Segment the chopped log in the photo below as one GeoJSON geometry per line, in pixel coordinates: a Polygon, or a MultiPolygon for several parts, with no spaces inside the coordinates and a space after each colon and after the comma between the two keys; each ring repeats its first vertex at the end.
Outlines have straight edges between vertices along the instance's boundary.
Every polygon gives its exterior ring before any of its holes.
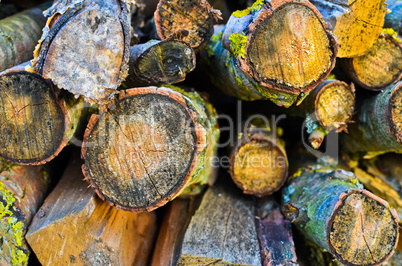
{"type": "Polygon", "coordinates": [[[272,129],[264,123],[258,124],[257,119],[249,123],[239,135],[237,142],[232,152],[230,162],[230,174],[235,184],[246,194],[251,194],[258,197],[270,195],[279,190],[284,184],[287,178],[288,172],[288,163],[284,143],[276,134],[276,129],[272,129]]]}
{"type": "Polygon", "coordinates": [[[315,88],[299,107],[295,107],[291,112],[300,114],[301,109],[306,116],[307,122],[307,131],[310,135],[309,140],[314,149],[318,149],[321,145],[326,135],[331,131],[340,132],[346,130],[348,125],[352,120],[352,116],[354,112],[355,100],[355,88],[352,82],[349,86],[347,83],[333,79],[326,79],[315,88]]]}
{"type": "Polygon", "coordinates": [[[282,212],[303,234],[320,247],[332,253],[342,263],[348,265],[379,265],[391,257],[397,244],[398,238],[398,217],[396,211],[390,207],[387,202],[364,189],[351,172],[336,170],[332,172],[325,171],[315,167],[314,169],[302,168],[294,177],[289,180],[289,186],[285,188],[283,195],[284,203],[282,207],[282,212]]]}
{"type": "Polygon", "coordinates": [[[209,3],[205,0],[160,0],[156,10],[154,14],[157,33],[161,40],[172,39],[178,39],[185,42],[197,52],[207,44],[213,33],[213,25],[220,17],[220,11],[213,9],[209,3]],[[183,30],[188,32],[188,36],[175,36],[183,30]]]}
{"type": "Polygon", "coordinates": [[[365,158],[372,157],[383,153],[390,152],[402,153],[402,83],[400,82],[382,91],[377,95],[366,100],[359,111],[356,123],[349,125],[349,134],[342,134],[341,143],[344,149],[350,152],[357,153],[366,153],[365,158]]]}
{"type": "Polygon", "coordinates": [[[82,156],[85,160],[83,170],[87,180],[96,190],[99,196],[120,209],[132,211],[154,210],[181,194],[193,194],[202,190],[203,186],[213,181],[213,171],[212,160],[215,154],[219,134],[215,109],[195,92],[187,92],[179,88],[171,86],[159,88],[155,87],[137,88],[121,92],[118,99],[101,111],[100,115],[93,115],[85,132],[82,156]]]}
{"type": "Polygon", "coordinates": [[[169,208],[163,219],[154,250],[151,265],[158,266],[171,266],[176,265],[178,257],[174,255],[179,254],[185,231],[186,230],[192,216],[199,205],[200,197],[184,199],[179,197],[169,204],[169,208]]]}
{"type": "Polygon", "coordinates": [[[256,221],[257,225],[257,233],[261,249],[262,266],[277,265],[297,265],[297,260],[290,222],[285,219],[281,213],[279,205],[271,198],[260,199],[258,204],[256,221]]]}
{"type": "Polygon", "coordinates": [[[25,233],[35,214],[45,196],[46,191],[48,184],[48,178],[40,166],[24,166],[10,165],[2,161],[0,168],[0,236],[0,264],[5,266],[10,265],[27,265],[30,250],[25,240],[25,233]]]}
{"type": "Polygon", "coordinates": [[[95,191],[87,185],[82,176],[80,159],[76,156],[70,163],[62,178],[56,187],[47,198],[30,225],[26,238],[42,265],[64,265],[77,263],[81,265],[146,265],[151,251],[156,230],[156,218],[154,213],[148,213],[134,214],[129,212],[119,211],[97,197],[95,191]]]}
{"type": "Polygon", "coordinates": [[[80,124],[84,122],[85,113],[82,99],[75,99],[66,93],[62,93],[54,86],[52,82],[43,78],[39,74],[31,73],[25,71],[25,64],[23,64],[7,70],[0,74],[0,133],[2,137],[0,140],[0,157],[14,163],[26,165],[36,165],[43,164],[53,159],[67,145],[69,140],[74,136],[80,124]]]}
{"type": "Polygon", "coordinates": [[[350,58],[346,58],[341,61],[345,73],[358,85],[363,88],[376,91],[382,90],[398,81],[402,78],[402,45],[401,41],[396,39],[389,35],[381,35],[368,52],[361,56],[350,58]]]}
{"type": "Polygon", "coordinates": [[[386,10],[385,0],[373,0],[369,1],[363,0],[357,0],[353,1],[345,0],[311,0],[311,1],[321,13],[325,21],[331,25],[334,35],[338,38],[339,46],[338,57],[354,57],[359,56],[367,52],[377,40],[383,28],[386,10]]]}
{"type": "Polygon", "coordinates": [[[188,73],[194,70],[196,63],[195,58],[195,54],[192,48],[180,41],[160,41],[152,40],[144,44],[135,45],[130,49],[129,74],[124,84],[129,87],[157,85],[164,84],[173,84],[183,81],[188,73]]]}
{"type": "Polygon", "coordinates": [[[42,29],[46,23],[46,19],[41,12],[49,5],[42,5],[37,7],[23,11],[14,15],[1,20],[0,23],[0,71],[3,71],[14,66],[30,60],[36,44],[42,33],[42,29]]]}
{"type": "Polygon", "coordinates": [[[387,8],[392,12],[385,14],[384,28],[391,28],[397,32],[397,34],[402,35],[402,2],[398,0],[387,0],[387,8]]]}
{"type": "Polygon", "coordinates": [[[126,78],[128,71],[130,36],[129,6],[125,1],[115,0],[95,0],[75,1],[57,0],[45,14],[49,18],[34,55],[33,65],[35,70],[45,78],[50,79],[61,89],[65,89],[78,96],[83,95],[87,101],[96,102],[109,99],[116,91],[122,80],[126,78]]]}
{"type": "Polygon", "coordinates": [[[321,19],[321,16],[309,1],[273,0],[266,4],[259,0],[251,7],[245,10],[233,12],[225,28],[217,28],[207,48],[208,57],[205,68],[213,69],[210,73],[212,82],[226,93],[244,100],[250,100],[269,99],[278,105],[288,107],[294,103],[300,103],[308,93],[328,75],[334,66],[335,59],[337,52],[337,42],[321,19]]]}
{"type": "Polygon", "coordinates": [[[189,225],[185,233],[180,254],[177,254],[178,258],[178,265],[207,265],[215,263],[219,265],[261,265],[260,249],[256,233],[255,216],[255,209],[253,199],[242,196],[236,189],[226,183],[224,186],[216,186],[209,188],[204,196],[198,209],[192,217],[189,225]]]}

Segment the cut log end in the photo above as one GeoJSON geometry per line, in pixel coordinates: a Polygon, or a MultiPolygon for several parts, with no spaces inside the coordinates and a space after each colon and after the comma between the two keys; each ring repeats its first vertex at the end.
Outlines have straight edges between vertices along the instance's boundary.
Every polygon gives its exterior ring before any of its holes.
{"type": "Polygon", "coordinates": [[[113,104],[106,113],[101,114],[99,118],[91,119],[90,125],[85,134],[85,142],[94,146],[83,150],[83,155],[86,159],[83,168],[87,178],[97,190],[100,197],[122,209],[132,211],[151,210],[163,205],[177,194],[189,178],[188,173],[193,166],[193,160],[195,155],[197,140],[197,131],[186,107],[180,103],[181,99],[176,99],[177,95],[156,93],[156,88],[148,88],[141,90],[128,90],[126,95],[113,104]]]}
{"type": "Polygon", "coordinates": [[[269,195],[280,189],[286,180],[288,170],[287,165],[286,156],[280,147],[269,141],[258,141],[254,140],[249,142],[244,142],[232,156],[232,164],[231,175],[238,187],[242,189],[244,193],[259,196],[264,196],[269,195]]]}
{"type": "Polygon", "coordinates": [[[284,90],[295,93],[306,92],[310,91],[318,82],[328,75],[333,66],[336,53],[336,41],[328,34],[319,17],[314,10],[304,4],[290,3],[281,6],[261,22],[255,26],[250,26],[252,34],[248,41],[245,53],[249,59],[248,66],[242,68],[249,68],[252,75],[264,85],[270,87],[273,85],[278,86],[284,90]]]}
{"type": "Polygon", "coordinates": [[[350,86],[343,82],[337,81],[325,86],[320,92],[316,100],[316,114],[320,124],[327,130],[338,130],[346,126],[347,122],[350,121],[354,111],[355,96],[354,93],[354,86],[352,85],[350,86]]]}
{"type": "Polygon", "coordinates": [[[399,42],[388,36],[384,37],[382,36],[377,41],[369,51],[369,52],[363,55],[349,60],[352,60],[352,69],[348,69],[349,74],[354,81],[364,88],[372,90],[380,90],[394,83],[400,79],[402,75],[402,47],[399,42]]]}
{"type": "Polygon", "coordinates": [[[107,10],[90,9],[81,12],[74,16],[62,27],[53,40],[47,52],[43,67],[40,71],[45,78],[49,78],[59,87],[67,90],[76,95],[83,95],[86,99],[95,101],[108,99],[120,83],[120,73],[123,62],[125,49],[125,41],[123,28],[119,19],[116,15],[107,10]]]}
{"type": "Polygon", "coordinates": [[[395,210],[391,211],[387,203],[369,192],[360,189],[351,191],[346,194],[341,195],[340,201],[336,207],[328,224],[328,244],[331,251],[336,257],[341,262],[348,265],[378,265],[387,260],[392,254],[398,242],[398,220],[395,210]]]}
{"type": "Polygon", "coordinates": [[[216,16],[214,11],[207,1],[193,0],[188,1],[178,0],[161,0],[158,5],[157,9],[155,12],[155,21],[157,30],[159,37],[163,40],[169,39],[170,37],[175,35],[183,30],[188,30],[188,36],[182,36],[181,40],[189,44],[195,51],[199,51],[209,40],[213,33],[213,24],[216,16]]]}
{"type": "Polygon", "coordinates": [[[399,143],[402,143],[402,83],[400,83],[395,90],[394,90],[390,99],[389,107],[389,111],[391,118],[391,131],[394,135],[399,143]]]}
{"type": "Polygon", "coordinates": [[[15,72],[6,74],[0,77],[0,133],[2,137],[0,140],[0,156],[9,161],[21,164],[41,164],[50,160],[56,156],[67,143],[66,130],[71,122],[67,118],[67,113],[65,103],[57,101],[51,84],[41,77],[39,75],[25,72],[15,72]]]}

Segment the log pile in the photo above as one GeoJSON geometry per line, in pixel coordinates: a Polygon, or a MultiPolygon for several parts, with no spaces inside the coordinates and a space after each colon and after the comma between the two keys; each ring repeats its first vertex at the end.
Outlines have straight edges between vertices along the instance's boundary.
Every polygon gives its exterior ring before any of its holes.
{"type": "Polygon", "coordinates": [[[402,247],[399,236],[402,213],[402,44],[402,4],[397,0],[160,0],[56,0],[52,3],[44,1],[6,0],[0,3],[0,265],[294,265],[401,265],[402,247]]]}

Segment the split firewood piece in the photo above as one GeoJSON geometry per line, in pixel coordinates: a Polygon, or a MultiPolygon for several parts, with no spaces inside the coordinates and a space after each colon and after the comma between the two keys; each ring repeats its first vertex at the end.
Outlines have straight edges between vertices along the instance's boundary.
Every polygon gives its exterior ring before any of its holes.
{"type": "Polygon", "coordinates": [[[14,66],[30,60],[36,44],[42,33],[42,29],[45,25],[46,19],[42,12],[50,5],[41,5],[41,6],[23,11],[7,18],[0,20],[0,71],[3,71],[14,66]]]}
{"type": "Polygon", "coordinates": [[[29,244],[32,248],[42,265],[65,265],[69,264],[86,265],[145,265],[148,261],[156,231],[156,218],[154,213],[146,213],[136,214],[117,210],[97,197],[96,193],[92,188],[88,188],[88,184],[83,179],[80,161],[76,155],[71,161],[61,180],[45,201],[33,220],[26,237],[29,244]]]}
{"type": "Polygon", "coordinates": [[[37,166],[26,166],[8,165],[3,160],[0,164],[0,240],[1,247],[0,250],[0,265],[27,265],[30,252],[28,245],[25,240],[25,233],[35,214],[44,199],[48,184],[48,179],[41,167],[37,166]]]}
{"type": "Polygon", "coordinates": [[[73,137],[79,127],[85,120],[85,113],[82,99],[76,99],[67,93],[62,93],[55,87],[51,81],[45,79],[38,74],[32,73],[25,71],[25,64],[23,64],[7,70],[0,74],[0,133],[2,137],[0,139],[0,156],[8,161],[15,163],[29,165],[34,165],[43,164],[53,159],[67,145],[69,140],[73,137]]]}
{"type": "Polygon", "coordinates": [[[266,198],[264,199],[260,199],[258,204],[256,220],[257,226],[257,233],[261,249],[260,251],[263,266],[274,265],[297,265],[297,260],[293,238],[292,233],[291,223],[284,218],[280,210],[279,204],[275,202],[272,198],[266,198]]]}
{"type": "Polygon", "coordinates": [[[377,40],[383,28],[385,15],[387,11],[386,7],[385,0],[373,0],[369,1],[363,0],[310,0],[323,15],[323,19],[331,25],[334,35],[338,38],[339,46],[338,57],[355,57],[366,53],[373,45],[377,40]]]}
{"type": "Polygon", "coordinates": [[[154,14],[157,33],[161,40],[177,39],[185,42],[197,52],[207,44],[213,33],[213,25],[220,17],[220,11],[213,9],[207,0],[160,0],[156,10],[154,14]],[[184,29],[186,34],[181,34],[184,29]]]}
{"type": "Polygon", "coordinates": [[[45,13],[49,18],[34,55],[33,65],[36,71],[43,75],[45,79],[50,79],[61,89],[65,89],[78,96],[83,95],[86,100],[96,102],[110,99],[122,81],[126,78],[128,71],[130,36],[130,23],[129,16],[130,8],[129,1],[119,0],[76,0],[72,1],[58,0],[45,13]]]}
{"type": "Polygon", "coordinates": [[[93,115],[85,132],[82,156],[85,160],[83,170],[87,180],[96,190],[99,196],[118,208],[135,212],[145,210],[150,211],[159,207],[181,194],[197,193],[202,190],[203,186],[212,182],[214,168],[211,161],[215,155],[219,133],[217,126],[217,115],[215,109],[195,92],[188,92],[176,87],[150,87],[130,89],[120,93],[119,98],[101,111],[100,115],[93,115]]]}
{"type": "Polygon", "coordinates": [[[178,257],[178,265],[209,265],[218,262],[223,265],[261,265],[260,248],[256,233],[255,216],[255,207],[252,199],[244,196],[234,187],[226,184],[220,186],[216,186],[209,188],[204,196],[198,209],[192,217],[189,225],[185,233],[180,253],[176,254],[178,257]]]}
{"type": "Polygon", "coordinates": [[[179,197],[170,203],[169,208],[163,219],[154,250],[151,265],[158,266],[170,266],[177,265],[178,256],[174,255],[179,254],[185,231],[186,230],[192,216],[198,207],[199,205],[200,197],[196,198],[193,197],[184,199],[179,197]]]}
{"type": "Polygon", "coordinates": [[[321,171],[317,168],[311,169],[301,169],[294,177],[289,180],[289,186],[284,189],[282,211],[287,218],[294,223],[299,230],[312,241],[322,248],[332,253],[342,263],[348,265],[378,265],[391,258],[398,241],[398,217],[396,211],[387,202],[364,189],[352,173],[341,170],[330,171],[321,171]]]}
{"type": "Polygon", "coordinates": [[[196,61],[194,50],[186,44],[180,41],[162,41],[152,40],[144,44],[136,45],[130,48],[129,74],[124,84],[129,87],[157,85],[164,84],[172,84],[180,82],[184,80],[187,74],[195,69],[196,61]]]}
{"type": "Polygon", "coordinates": [[[391,12],[386,14],[385,18],[384,27],[385,28],[392,28],[398,35],[402,35],[402,2],[398,0],[387,0],[387,7],[391,12]]]}
{"type": "Polygon", "coordinates": [[[358,85],[363,88],[376,91],[385,89],[387,87],[399,81],[402,77],[402,41],[387,34],[388,35],[381,35],[368,52],[364,55],[352,58],[346,58],[342,60],[342,67],[344,68],[344,72],[358,85]]]}
{"type": "Polygon", "coordinates": [[[246,194],[251,194],[258,197],[270,195],[279,190],[284,184],[287,178],[288,172],[288,162],[284,143],[277,135],[276,129],[273,129],[263,121],[255,119],[246,124],[244,130],[239,134],[237,142],[232,152],[230,162],[230,174],[235,184],[246,194]]]}
{"type": "Polygon", "coordinates": [[[208,58],[205,67],[210,74],[212,82],[226,93],[244,100],[250,100],[269,99],[278,105],[288,107],[296,102],[300,103],[308,93],[328,75],[334,66],[337,50],[337,42],[322,21],[321,16],[309,1],[273,0],[266,4],[262,1],[258,1],[251,7],[245,10],[234,12],[227,23],[226,28],[216,27],[215,32],[206,50],[208,58]]]}
{"type": "Polygon", "coordinates": [[[365,158],[369,158],[383,153],[390,152],[402,153],[402,83],[400,82],[382,91],[377,95],[366,100],[360,109],[357,121],[349,126],[349,134],[342,134],[341,139],[343,147],[348,151],[355,153],[362,152],[366,153],[365,158]]]}
{"type": "Polygon", "coordinates": [[[326,79],[317,86],[303,102],[300,106],[293,108],[292,113],[306,114],[306,123],[307,131],[309,134],[309,141],[313,147],[313,148],[318,149],[321,145],[326,135],[331,131],[340,132],[346,130],[348,125],[352,120],[352,115],[354,114],[355,100],[355,88],[352,82],[349,86],[347,83],[333,79],[326,79]],[[301,109],[304,112],[300,112],[301,109]]]}

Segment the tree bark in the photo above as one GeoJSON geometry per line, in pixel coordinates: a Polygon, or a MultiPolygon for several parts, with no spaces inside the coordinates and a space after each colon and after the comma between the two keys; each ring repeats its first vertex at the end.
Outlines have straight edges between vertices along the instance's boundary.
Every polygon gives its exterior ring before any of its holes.
{"type": "Polygon", "coordinates": [[[132,211],[150,211],[159,207],[181,194],[195,194],[202,190],[203,186],[213,181],[213,161],[219,136],[219,131],[217,127],[217,115],[215,109],[195,92],[187,92],[179,88],[171,86],[162,88],[152,87],[131,89],[120,93],[120,97],[107,107],[98,115],[92,115],[85,134],[82,155],[85,160],[83,167],[84,174],[91,186],[95,188],[99,196],[120,209],[132,211]]]}
{"type": "Polygon", "coordinates": [[[396,31],[399,35],[402,35],[402,2],[398,0],[387,0],[387,9],[391,10],[391,13],[387,13],[385,16],[384,28],[391,28],[396,31]]]}
{"type": "Polygon", "coordinates": [[[390,207],[388,203],[382,199],[363,189],[352,173],[341,170],[330,172],[316,168],[302,169],[289,180],[289,186],[284,189],[282,210],[285,216],[296,225],[301,232],[320,247],[332,253],[342,263],[348,265],[379,265],[391,257],[397,244],[398,238],[398,217],[396,211],[390,207]]]}
{"type": "Polygon", "coordinates": [[[246,194],[251,194],[258,197],[270,195],[279,190],[284,184],[288,175],[288,163],[284,143],[277,135],[276,129],[271,129],[270,125],[266,125],[264,121],[259,125],[256,119],[250,122],[238,136],[238,140],[232,152],[230,162],[230,173],[233,180],[238,187],[246,194]]]}
{"type": "Polygon", "coordinates": [[[370,1],[362,0],[351,1],[347,0],[311,0],[311,1],[321,13],[323,17],[323,19],[331,25],[334,35],[338,38],[339,46],[338,57],[354,57],[359,56],[367,52],[377,40],[383,28],[386,10],[385,0],[374,0],[370,1]]]}
{"type": "Polygon", "coordinates": [[[43,78],[38,74],[26,72],[24,64],[18,66],[5,71],[0,74],[0,133],[2,137],[0,140],[0,156],[10,162],[27,165],[36,165],[43,164],[53,159],[68,143],[85,119],[85,113],[82,99],[75,99],[67,93],[62,93],[54,86],[52,82],[43,78]]]}
{"type": "Polygon", "coordinates": [[[46,12],[48,19],[47,23],[34,55],[33,66],[44,78],[51,79],[59,88],[67,90],[76,95],[83,95],[87,101],[97,102],[110,99],[120,84],[127,76],[128,68],[130,37],[130,22],[129,18],[130,8],[130,1],[110,0],[95,0],[75,1],[58,0],[46,12]]]}
{"type": "Polygon", "coordinates": [[[300,103],[310,91],[322,81],[330,72],[334,66],[338,46],[336,40],[329,32],[325,23],[321,22],[321,16],[315,8],[307,1],[296,2],[289,0],[283,1],[273,0],[265,4],[261,1],[257,1],[253,6],[245,10],[233,12],[225,28],[217,28],[204,54],[207,58],[205,64],[207,69],[213,69],[210,74],[213,83],[226,93],[244,100],[250,100],[269,99],[278,105],[288,107],[296,102],[300,103]]]}
{"type": "Polygon", "coordinates": [[[183,42],[179,41],[160,41],[152,40],[144,44],[136,45],[130,48],[129,74],[124,84],[129,87],[157,85],[164,84],[172,84],[180,82],[184,80],[187,74],[195,69],[196,61],[194,50],[183,42]]]}
{"type": "Polygon", "coordinates": [[[94,190],[88,187],[87,183],[82,180],[81,163],[76,155],[71,161],[61,180],[52,192],[46,199],[43,205],[38,212],[29,228],[26,238],[42,265],[65,265],[69,264],[86,265],[146,265],[152,248],[156,230],[156,218],[154,213],[147,213],[135,214],[117,210],[98,198],[94,190]]]}
{"type": "Polygon", "coordinates": [[[3,71],[16,65],[18,65],[31,59],[37,41],[40,37],[44,26],[46,22],[46,18],[43,16],[42,11],[49,6],[45,4],[31,9],[26,10],[4,19],[0,20],[0,71],[3,71]]]}
{"type": "Polygon", "coordinates": [[[402,78],[402,45],[399,40],[395,39],[389,35],[381,35],[378,39],[367,53],[361,56],[350,58],[346,58],[341,61],[345,73],[359,86],[363,88],[376,91],[380,91],[397,82],[402,78]]]}
{"type": "Polygon", "coordinates": [[[49,181],[47,176],[40,166],[24,166],[10,165],[2,161],[1,163],[0,186],[0,241],[1,245],[0,254],[0,265],[27,265],[30,250],[25,240],[25,235],[27,228],[45,196],[46,191],[49,181]]]}
{"type": "Polygon", "coordinates": [[[197,52],[207,44],[213,33],[213,25],[220,17],[220,11],[213,9],[209,3],[205,0],[160,0],[154,15],[155,19],[155,23],[158,35],[161,40],[172,39],[175,35],[183,30],[187,30],[188,36],[178,36],[178,39],[185,42],[197,52]]]}
{"type": "Polygon", "coordinates": [[[372,157],[383,153],[390,152],[402,153],[402,91],[401,89],[402,83],[399,82],[383,91],[377,95],[366,100],[360,109],[358,117],[356,117],[357,121],[349,126],[349,134],[343,134],[341,137],[341,144],[346,151],[357,153],[366,153],[365,158],[372,157]]]}

